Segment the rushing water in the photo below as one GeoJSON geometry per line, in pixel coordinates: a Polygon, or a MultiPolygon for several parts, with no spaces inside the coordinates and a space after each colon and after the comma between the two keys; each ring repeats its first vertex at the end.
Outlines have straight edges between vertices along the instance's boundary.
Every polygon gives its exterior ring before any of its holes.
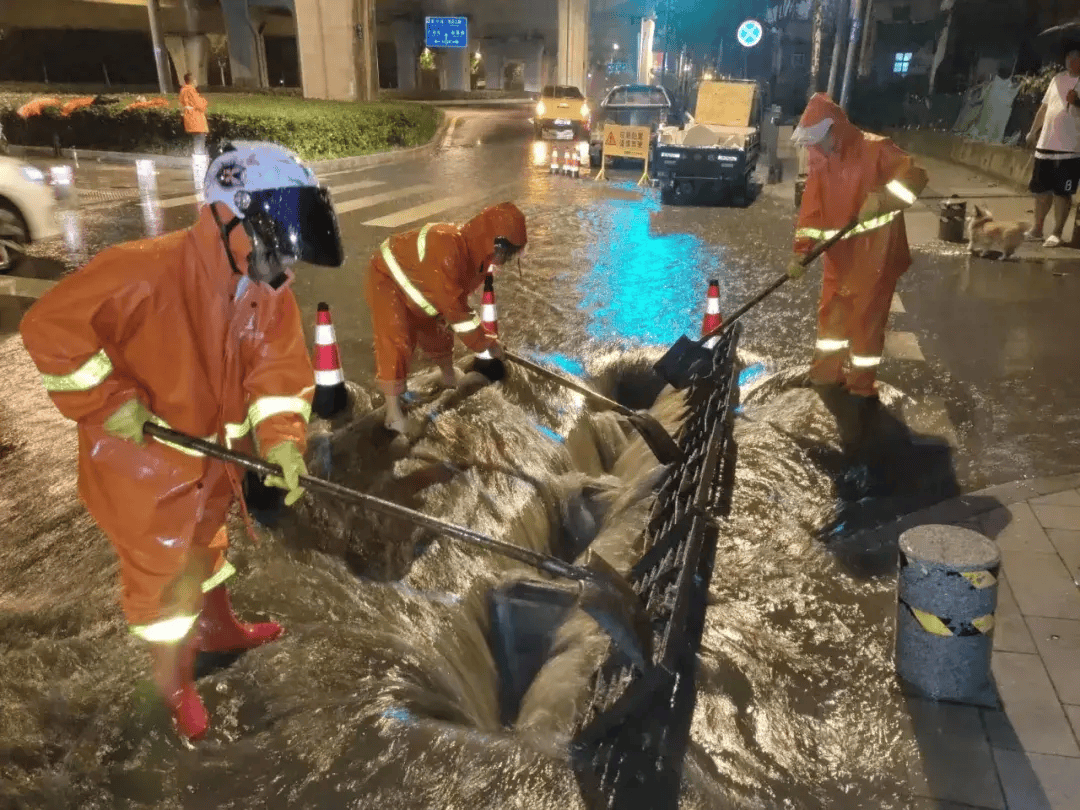
{"type": "MultiPolygon", "coordinates": [[[[74,496],[74,431],[49,404],[17,337],[0,344],[0,364],[13,370],[0,423],[0,501],[6,533],[0,546],[0,807],[568,808],[582,806],[564,747],[587,693],[589,675],[607,653],[607,638],[582,614],[570,619],[508,728],[499,721],[499,674],[488,643],[490,589],[497,583],[538,576],[519,564],[314,495],[256,547],[233,525],[234,602],[243,617],[270,616],[286,625],[284,638],[213,669],[198,682],[214,721],[208,740],[189,751],[176,741],[145,677],[147,658],[126,630],[117,605],[114,554],[74,496]]],[[[700,660],[699,690],[682,790],[684,807],[906,807],[902,768],[912,753],[891,674],[890,579],[855,571],[830,550],[831,536],[850,505],[878,500],[865,475],[845,484],[834,419],[815,394],[748,357],[736,434],[740,452],[732,519],[722,528],[700,660]]],[[[370,391],[352,384],[353,419],[315,427],[315,435],[332,436],[334,479],[528,548],[571,556],[589,544],[624,572],[633,561],[659,467],[639,439],[625,435],[612,415],[586,413],[580,398],[518,374],[466,397],[428,393],[421,382],[414,414],[426,424],[424,438],[407,454],[377,430],[370,391]]],[[[655,354],[640,350],[588,362],[600,387],[617,394],[645,390],[643,371],[655,354]]],[[[672,429],[682,395],[666,391],[652,410],[672,429]]]]}

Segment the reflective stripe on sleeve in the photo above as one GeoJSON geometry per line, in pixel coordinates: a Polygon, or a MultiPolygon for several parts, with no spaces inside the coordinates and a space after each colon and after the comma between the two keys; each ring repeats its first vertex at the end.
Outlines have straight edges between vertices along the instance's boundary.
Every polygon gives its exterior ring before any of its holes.
{"type": "Polygon", "coordinates": [[[438,315],[438,310],[427,301],[420,292],[408,279],[393,255],[390,246],[389,240],[385,240],[380,247],[381,254],[395,281],[412,301],[423,311],[433,318],[438,315]]]}
{"type": "Polygon", "coordinates": [[[851,362],[854,367],[863,368],[868,368],[876,366],[880,364],[882,360],[882,356],[870,356],[854,355],[851,356],[851,362]]]}
{"type": "Polygon", "coordinates": [[[197,621],[197,615],[182,615],[145,625],[131,626],[130,632],[148,642],[155,643],[175,643],[186,637],[197,621]]]}
{"type": "Polygon", "coordinates": [[[220,585],[236,573],[234,566],[226,559],[222,566],[210,577],[202,582],[201,587],[202,592],[206,593],[220,585]]]}
{"type": "Polygon", "coordinates": [[[897,180],[893,180],[886,184],[886,189],[893,195],[908,205],[916,203],[916,195],[907,188],[904,184],[897,180]]]}
{"type": "Polygon", "coordinates": [[[250,423],[246,418],[245,421],[237,423],[225,423],[224,428],[224,434],[226,446],[231,449],[232,443],[240,439],[250,431],[250,423]]]}
{"type": "Polygon", "coordinates": [[[452,330],[457,333],[466,333],[474,330],[480,328],[481,322],[478,317],[474,316],[471,320],[451,324],[452,330]]]}
{"type": "MultiPolygon", "coordinates": [[[[842,237],[841,241],[887,225],[901,213],[898,211],[892,211],[862,222],[842,237]]],[[[796,230],[796,238],[808,238],[821,241],[831,238],[840,232],[840,229],[825,230],[812,228],[801,228],[796,230]]]]}
{"type": "Polygon", "coordinates": [[[90,390],[103,382],[113,370],[113,364],[103,348],[87,360],[84,364],[74,371],[65,375],[58,375],[42,374],[43,384],[48,392],[73,392],[90,390]]]}
{"type": "Polygon", "coordinates": [[[258,398],[248,409],[248,422],[252,428],[271,416],[283,413],[294,413],[300,415],[306,424],[310,419],[311,405],[301,397],[279,396],[266,396],[258,398]]]}
{"type": "Polygon", "coordinates": [[[833,352],[845,349],[849,346],[849,341],[842,339],[833,339],[823,338],[817,340],[815,346],[818,350],[825,352],[833,352]]]}

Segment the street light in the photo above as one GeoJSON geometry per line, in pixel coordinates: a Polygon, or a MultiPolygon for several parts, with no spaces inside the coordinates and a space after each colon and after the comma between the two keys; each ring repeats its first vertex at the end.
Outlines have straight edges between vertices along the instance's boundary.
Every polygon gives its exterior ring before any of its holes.
{"type": "Polygon", "coordinates": [[[617,51],[619,50],[619,45],[618,43],[614,43],[613,45],[613,49],[617,51]]]}

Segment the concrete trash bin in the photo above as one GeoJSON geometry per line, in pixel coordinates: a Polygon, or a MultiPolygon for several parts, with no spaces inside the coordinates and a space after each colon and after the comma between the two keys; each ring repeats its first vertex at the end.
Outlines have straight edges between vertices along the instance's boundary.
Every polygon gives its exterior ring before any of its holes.
{"type": "Polygon", "coordinates": [[[990,670],[1000,557],[996,543],[973,530],[949,525],[923,525],[904,532],[900,538],[900,562],[895,657],[897,673],[907,690],[921,697],[992,707],[998,705],[990,670]]]}
{"type": "Polygon", "coordinates": [[[940,208],[938,238],[943,241],[954,243],[963,243],[967,241],[965,237],[966,202],[953,199],[941,203],[940,208]]]}

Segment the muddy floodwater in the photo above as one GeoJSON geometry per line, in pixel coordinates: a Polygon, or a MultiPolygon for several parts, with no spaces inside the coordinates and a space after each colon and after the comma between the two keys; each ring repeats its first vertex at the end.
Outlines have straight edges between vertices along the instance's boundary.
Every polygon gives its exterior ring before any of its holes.
{"type": "MultiPolygon", "coordinates": [[[[234,604],[244,618],[268,617],[285,624],[285,637],[231,661],[203,660],[199,687],[213,719],[207,740],[188,750],[174,736],[145,676],[148,659],[126,629],[117,604],[116,566],[111,549],[76,499],[74,429],[50,406],[17,336],[0,343],[0,363],[12,370],[0,419],[0,511],[5,517],[0,563],[0,808],[87,808],[567,808],[583,806],[566,751],[594,669],[607,653],[608,640],[588,617],[576,612],[560,633],[555,651],[509,718],[500,716],[501,678],[490,648],[490,591],[498,584],[541,576],[517,563],[312,494],[255,546],[237,521],[231,526],[234,604]]],[[[732,517],[722,525],[700,656],[697,701],[685,764],[681,806],[689,808],[906,808],[903,764],[912,756],[891,664],[889,549],[852,549],[843,541],[853,526],[873,524],[949,490],[947,451],[893,446],[890,468],[912,463],[924,472],[908,481],[882,472],[882,458],[854,461],[842,453],[836,417],[813,391],[790,384],[796,369],[775,368],[744,352],[736,435],[739,453],[732,517]]],[[[315,463],[335,480],[519,545],[570,559],[589,546],[624,573],[634,561],[660,468],[642,442],[609,414],[591,414],[580,397],[512,371],[508,378],[465,397],[428,390],[420,378],[412,413],[426,432],[409,453],[399,452],[377,428],[374,391],[351,383],[353,415],[347,425],[313,425],[315,463]]],[[[652,412],[674,431],[683,395],[657,386],[646,371],[659,352],[643,349],[589,357],[585,369],[600,388],[652,412]]],[[[882,400],[895,405],[904,394],[887,388],[882,400]]]]}

